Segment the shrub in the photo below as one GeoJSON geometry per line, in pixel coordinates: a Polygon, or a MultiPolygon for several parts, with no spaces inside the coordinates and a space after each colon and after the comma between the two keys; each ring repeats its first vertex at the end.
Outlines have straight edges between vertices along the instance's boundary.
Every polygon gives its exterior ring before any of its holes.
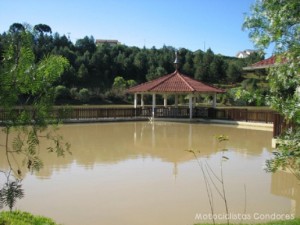
{"type": "Polygon", "coordinates": [[[89,90],[85,88],[83,88],[79,91],[78,96],[79,100],[83,102],[85,102],[89,101],[90,97],[89,90]]]}
{"type": "Polygon", "coordinates": [[[77,88],[73,87],[75,88],[71,88],[70,90],[70,94],[71,98],[76,99],[78,98],[78,92],[77,88]]]}
{"type": "Polygon", "coordinates": [[[105,97],[109,100],[115,102],[121,102],[125,100],[126,96],[124,92],[124,91],[119,90],[115,89],[112,89],[110,90],[105,93],[105,97]]]}
{"type": "Polygon", "coordinates": [[[56,98],[64,98],[69,97],[70,93],[69,89],[62,85],[58,85],[55,89],[55,92],[56,98]]]}

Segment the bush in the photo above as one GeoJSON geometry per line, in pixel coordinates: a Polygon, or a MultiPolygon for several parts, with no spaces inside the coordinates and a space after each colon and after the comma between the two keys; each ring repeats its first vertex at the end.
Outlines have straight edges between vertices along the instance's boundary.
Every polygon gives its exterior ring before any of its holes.
{"type": "Polygon", "coordinates": [[[89,90],[85,88],[83,88],[79,91],[78,96],[78,97],[81,102],[85,102],[89,101],[90,97],[89,90]]]}
{"type": "Polygon", "coordinates": [[[77,99],[78,97],[78,92],[77,88],[71,88],[70,91],[70,95],[72,99],[77,99]]]}
{"type": "Polygon", "coordinates": [[[125,91],[121,91],[116,89],[112,89],[108,91],[105,94],[105,98],[113,102],[121,102],[125,101],[126,96],[124,92],[125,91]]]}
{"type": "Polygon", "coordinates": [[[56,98],[66,98],[70,96],[70,92],[69,89],[62,85],[58,85],[55,89],[55,92],[56,98]]]}
{"type": "Polygon", "coordinates": [[[31,224],[38,225],[46,225],[44,224],[51,225],[59,225],[52,220],[52,219],[40,216],[35,216],[27,212],[16,211],[10,212],[6,212],[6,211],[0,213],[0,225],[33,225],[31,224]]]}

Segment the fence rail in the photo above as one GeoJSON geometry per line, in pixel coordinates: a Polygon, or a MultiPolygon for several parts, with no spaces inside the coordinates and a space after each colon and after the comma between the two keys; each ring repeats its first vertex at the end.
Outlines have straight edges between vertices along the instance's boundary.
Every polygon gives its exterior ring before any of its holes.
{"type": "Polygon", "coordinates": [[[212,115],[211,117],[217,119],[233,120],[238,121],[254,122],[273,123],[274,121],[274,117],[275,111],[267,110],[257,110],[237,109],[213,109],[212,107],[211,111],[212,115]]]}
{"type": "Polygon", "coordinates": [[[283,116],[282,116],[278,113],[277,112],[274,116],[273,131],[273,137],[277,137],[281,135],[283,132],[290,128],[294,128],[295,126],[295,124],[284,120],[283,116]]]}
{"type": "MultiPolygon", "coordinates": [[[[216,119],[239,121],[273,123],[274,125],[274,129],[273,133],[275,137],[281,134],[289,125],[285,123],[280,115],[274,111],[268,110],[250,110],[244,109],[222,108],[213,108],[197,107],[193,109],[193,118],[216,119]]],[[[51,114],[52,118],[75,120],[95,119],[116,118],[146,118],[152,116],[152,108],[148,107],[144,108],[93,108],[74,107],[70,108],[57,108],[53,110],[51,114]]],[[[160,118],[189,118],[190,111],[188,107],[180,107],[176,108],[172,107],[157,107],[155,110],[155,117],[160,118]]],[[[24,110],[16,109],[8,113],[7,111],[0,109],[0,123],[2,120],[2,123],[11,119],[15,116],[25,112],[24,110]]],[[[34,119],[35,114],[34,110],[26,109],[27,117],[34,119]]]]}

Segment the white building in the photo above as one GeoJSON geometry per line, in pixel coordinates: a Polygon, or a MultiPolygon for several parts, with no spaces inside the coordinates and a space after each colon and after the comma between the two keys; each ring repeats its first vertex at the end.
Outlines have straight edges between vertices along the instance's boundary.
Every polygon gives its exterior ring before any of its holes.
{"type": "Polygon", "coordinates": [[[239,51],[236,55],[237,58],[245,58],[249,57],[252,53],[257,52],[254,50],[247,49],[243,51],[239,51]]]}

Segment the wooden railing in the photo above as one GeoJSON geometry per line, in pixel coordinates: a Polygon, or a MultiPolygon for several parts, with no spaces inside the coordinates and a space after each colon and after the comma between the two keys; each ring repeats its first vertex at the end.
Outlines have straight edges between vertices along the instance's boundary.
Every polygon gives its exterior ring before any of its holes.
{"type": "Polygon", "coordinates": [[[273,137],[277,137],[279,136],[285,131],[290,128],[294,128],[297,126],[294,123],[290,122],[284,120],[283,116],[278,113],[275,113],[274,115],[273,132],[273,137]]]}
{"type": "MultiPolygon", "coordinates": [[[[86,119],[111,118],[115,118],[122,117],[120,118],[143,117],[152,117],[152,108],[106,108],[92,108],[74,107],[72,108],[57,108],[53,110],[51,114],[54,118],[67,119],[86,119]]],[[[232,120],[241,121],[258,122],[273,123],[275,111],[264,111],[241,109],[234,109],[230,108],[226,109],[220,109],[210,108],[198,107],[193,109],[193,118],[217,119],[232,120]]],[[[169,107],[157,107],[155,110],[155,117],[162,118],[189,118],[190,111],[188,107],[181,107],[177,108],[169,107]]],[[[16,109],[9,113],[3,110],[0,110],[0,121],[10,120],[12,114],[16,115],[24,111],[16,109]]],[[[28,115],[34,116],[34,112],[27,109],[28,115]]]]}
{"type": "MultiPolygon", "coordinates": [[[[244,109],[222,108],[212,108],[198,107],[193,109],[193,118],[216,119],[239,121],[273,123],[274,125],[274,137],[275,137],[282,133],[289,125],[285,123],[280,115],[273,111],[267,110],[250,110],[244,109]]],[[[73,107],[71,108],[57,108],[52,111],[51,116],[54,118],[73,120],[99,119],[110,118],[145,118],[152,117],[152,107],[140,108],[93,108],[73,107]]],[[[180,107],[176,108],[172,107],[156,107],[155,112],[155,118],[189,118],[190,111],[188,107],[180,107]]],[[[17,115],[23,111],[19,109],[16,109],[9,113],[0,109],[0,122],[8,121],[13,115],[17,115]]],[[[34,118],[35,113],[27,109],[29,117],[34,118]]]]}
{"type": "Polygon", "coordinates": [[[270,110],[256,110],[238,109],[234,109],[230,108],[226,109],[217,109],[211,108],[210,107],[209,112],[210,110],[209,117],[213,119],[219,119],[232,120],[239,121],[254,122],[273,123],[274,121],[274,116],[275,112],[270,110]]]}
{"type": "Polygon", "coordinates": [[[141,115],[141,109],[127,108],[83,108],[80,107],[76,108],[67,109],[64,113],[61,108],[53,111],[54,114],[62,115],[62,119],[78,119],[76,120],[85,119],[90,119],[111,118],[127,118],[136,117],[141,115]]]}

